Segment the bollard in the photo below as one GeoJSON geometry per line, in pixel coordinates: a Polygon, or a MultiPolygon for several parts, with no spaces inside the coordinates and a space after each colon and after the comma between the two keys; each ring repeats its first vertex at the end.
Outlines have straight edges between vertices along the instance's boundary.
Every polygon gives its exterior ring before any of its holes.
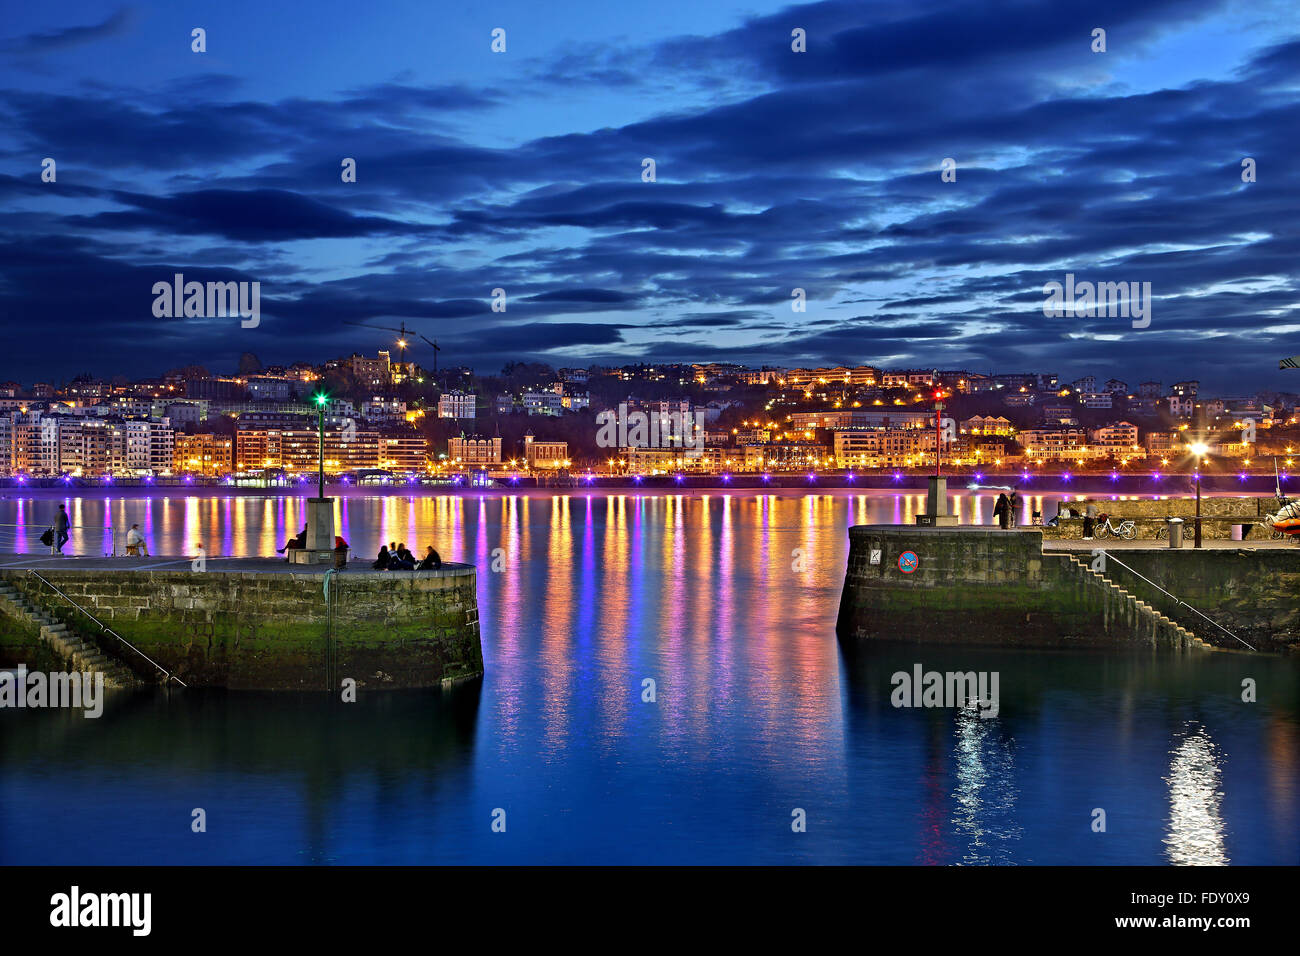
{"type": "Polygon", "coordinates": [[[1182,548],[1184,519],[1176,517],[1166,519],[1168,524],[1169,532],[1169,548],[1182,548]]]}

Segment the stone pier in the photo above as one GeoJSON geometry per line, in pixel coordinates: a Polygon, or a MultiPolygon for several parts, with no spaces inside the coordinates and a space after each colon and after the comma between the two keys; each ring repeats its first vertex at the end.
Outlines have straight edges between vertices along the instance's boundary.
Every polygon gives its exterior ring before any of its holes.
{"type": "Polygon", "coordinates": [[[1193,630],[1179,624],[1092,566],[1091,555],[1074,555],[1064,551],[1044,553],[1041,534],[1036,528],[941,527],[873,525],[850,527],[850,553],[836,632],[843,641],[879,639],[925,642],[1050,647],[1073,646],[1142,646],[1200,650],[1208,647],[1193,630]]]}
{"type": "MultiPolygon", "coordinates": [[[[189,559],[68,558],[57,560],[30,559],[0,567],[0,579],[18,590],[23,597],[83,637],[95,640],[104,653],[132,668],[143,680],[155,677],[150,668],[101,632],[81,608],[189,685],[250,689],[334,690],[345,677],[369,688],[407,688],[440,686],[483,674],[474,566],[448,563],[439,571],[374,572],[365,564],[343,571],[266,559],[207,559],[205,570],[196,570],[189,559]]],[[[0,642],[0,654],[12,661],[29,642],[15,629],[16,641],[0,642]]]]}

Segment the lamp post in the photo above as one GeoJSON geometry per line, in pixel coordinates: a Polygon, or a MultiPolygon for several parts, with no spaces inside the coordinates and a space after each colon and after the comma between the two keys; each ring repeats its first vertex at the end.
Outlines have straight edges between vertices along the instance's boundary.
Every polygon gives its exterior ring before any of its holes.
{"type": "Polygon", "coordinates": [[[289,550],[289,561],[295,563],[312,563],[336,560],[338,556],[335,547],[333,500],[324,497],[324,413],[330,397],[322,391],[312,397],[318,409],[318,439],[319,443],[318,490],[317,498],[308,498],[306,510],[306,537],[305,548],[289,550]]]}
{"type": "Polygon", "coordinates": [[[313,398],[318,408],[318,439],[319,457],[318,480],[318,498],[324,500],[324,411],[328,401],[328,394],[321,392],[316,394],[313,398]]]}
{"type": "Polygon", "coordinates": [[[941,412],[945,408],[945,404],[941,401],[942,395],[942,391],[936,391],[934,396],[936,400],[934,406],[936,414],[936,477],[941,477],[941,455],[942,427],[941,412]]]}
{"type": "Polygon", "coordinates": [[[1189,447],[1196,459],[1195,485],[1196,491],[1196,508],[1194,530],[1194,548],[1202,548],[1201,494],[1201,481],[1200,472],[1202,459],[1209,447],[1203,442],[1197,442],[1189,447]]]}

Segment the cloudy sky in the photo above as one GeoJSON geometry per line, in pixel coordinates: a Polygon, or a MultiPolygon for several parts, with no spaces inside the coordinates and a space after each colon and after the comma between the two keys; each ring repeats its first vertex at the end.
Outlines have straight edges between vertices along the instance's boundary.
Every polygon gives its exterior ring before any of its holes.
{"type": "Polygon", "coordinates": [[[1300,371],[1278,372],[1277,359],[1300,353],[1300,22],[1292,2],[1037,0],[996,4],[925,0],[806,3],[662,0],[649,4],[598,2],[160,2],[123,5],[68,0],[58,5],[11,5],[0,30],[0,378],[62,380],[76,373],[147,375],[194,361],[225,371],[247,350],[272,363],[376,350],[387,338],[345,323],[407,324],[440,341],[442,362],[495,371],[510,358],[572,364],[707,360],[787,365],[855,363],[1204,381],[1236,394],[1264,387],[1300,389],[1300,371]],[[262,320],[256,329],[227,318],[155,318],[152,286],[180,272],[189,280],[260,281],[262,320]],[[1151,282],[1151,325],[1135,330],[1127,318],[1044,317],[1044,282],[1076,280],[1151,282]],[[343,158],[357,160],[357,182],[340,181],[343,158]],[[1242,183],[1242,158],[1256,159],[1257,182],[1242,183]],[[191,51],[193,27],[205,29],[207,52],[191,51]],[[506,312],[491,311],[492,289],[506,290],[506,312]],[[806,312],[791,311],[792,289],[806,290],[806,312]],[[41,182],[44,158],[56,160],[57,181],[41,182]],[[943,159],[956,159],[956,182],[941,181],[943,159]],[[492,29],[505,29],[506,52],[492,52],[492,29]],[[790,49],[794,29],[806,30],[806,53],[790,49]],[[1106,30],[1106,52],[1093,53],[1093,29],[1106,30]],[[642,181],[644,158],[655,159],[656,182],[642,181]]]}

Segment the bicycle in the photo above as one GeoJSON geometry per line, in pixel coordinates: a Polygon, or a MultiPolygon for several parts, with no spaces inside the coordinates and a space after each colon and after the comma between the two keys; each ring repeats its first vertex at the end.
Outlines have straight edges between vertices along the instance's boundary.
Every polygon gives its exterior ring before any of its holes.
{"type": "Polygon", "coordinates": [[[1099,539],[1108,537],[1112,535],[1127,540],[1133,540],[1136,536],[1136,522],[1131,519],[1121,521],[1118,526],[1111,524],[1110,515],[1102,513],[1097,517],[1102,523],[1095,529],[1094,534],[1099,539]]]}

